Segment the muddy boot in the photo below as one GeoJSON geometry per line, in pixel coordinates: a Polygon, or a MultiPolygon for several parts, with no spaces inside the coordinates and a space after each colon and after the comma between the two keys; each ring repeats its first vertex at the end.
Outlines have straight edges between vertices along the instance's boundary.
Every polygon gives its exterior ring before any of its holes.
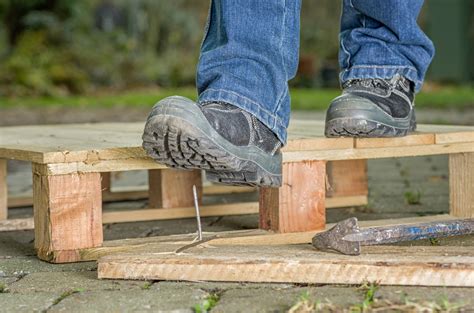
{"type": "Polygon", "coordinates": [[[380,79],[357,79],[346,82],[343,86],[343,94],[332,101],[326,115],[325,135],[328,137],[339,137],[343,136],[352,137],[395,137],[407,135],[409,131],[414,131],[416,128],[416,122],[414,110],[414,84],[410,81],[398,75],[393,78],[388,80],[380,79]]]}
{"type": "Polygon", "coordinates": [[[158,162],[174,168],[189,169],[206,169],[207,177],[212,182],[234,185],[267,186],[281,186],[281,162],[280,143],[275,134],[252,115],[242,109],[226,103],[206,103],[199,105],[192,101],[183,97],[174,96],[165,99],[157,103],[153,108],[147,120],[143,136],[143,146],[148,155],[158,162]]]}

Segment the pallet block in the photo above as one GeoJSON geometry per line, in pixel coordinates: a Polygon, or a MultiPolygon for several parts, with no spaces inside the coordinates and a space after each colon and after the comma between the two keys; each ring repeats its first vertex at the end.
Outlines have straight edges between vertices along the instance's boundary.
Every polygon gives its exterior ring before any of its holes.
{"type": "Polygon", "coordinates": [[[474,153],[462,153],[458,154],[453,154],[449,155],[449,175],[450,197],[450,211],[452,215],[462,218],[474,218],[474,153]]]}
{"type": "MultiPolygon", "coordinates": [[[[105,123],[101,124],[72,124],[68,125],[5,127],[1,129],[0,160],[17,159],[33,163],[36,244],[39,257],[52,262],[78,261],[84,259],[76,252],[83,249],[96,248],[103,243],[98,231],[100,218],[107,222],[192,217],[191,194],[187,192],[193,181],[199,185],[197,174],[191,172],[176,174],[147,157],[141,146],[142,123],[105,123]],[[103,187],[104,197],[112,194],[106,175],[101,182],[101,173],[130,170],[150,170],[151,202],[170,208],[129,211],[121,213],[109,212],[102,214],[99,202],[103,187]],[[63,234],[65,241],[56,240],[59,233],[63,234]],[[75,188],[60,188],[61,184],[75,188]],[[74,229],[66,225],[78,225],[74,229]],[[165,174],[156,170],[170,171],[165,174]],[[177,176],[187,177],[180,180],[177,176]]],[[[262,189],[259,209],[255,203],[202,207],[203,215],[247,214],[259,210],[261,218],[260,226],[278,232],[299,232],[324,228],[325,208],[329,206],[330,200],[342,199],[346,205],[352,200],[362,197],[366,200],[365,159],[445,154],[450,154],[452,213],[461,216],[472,216],[472,154],[474,150],[474,127],[464,127],[419,125],[419,131],[406,137],[377,139],[327,138],[323,137],[324,122],[312,121],[294,121],[290,124],[288,144],[283,150],[284,185],[277,190],[262,189]],[[337,176],[355,181],[352,185],[340,180],[337,176]],[[326,189],[328,194],[337,196],[326,199],[326,189]],[[456,177],[463,180],[464,184],[458,184],[456,177]],[[339,164],[347,169],[338,169],[339,164]]],[[[31,227],[31,221],[13,221],[19,224],[26,224],[31,227]]],[[[8,224],[8,219],[0,222],[0,230],[2,224],[8,224]]],[[[5,186],[0,191],[4,193],[5,186]]]]}
{"type": "MultiPolygon", "coordinates": [[[[245,282],[276,283],[362,284],[367,281],[376,281],[381,285],[443,286],[474,287],[474,251],[465,247],[439,246],[379,246],[363,247],[361,255],[356,257],[318,251],[308,244],[317,231],[302,233],[267,234],[256,231],[238,231],[240,232],[205,234],[211,240],[177,253],[177,250],[192,242],[193,236],[179,235],[111,242],[106,247],[84,250],[82,256],[94,259],[98,258],[98,278],[114,279],[245,282]]],[[[366,227],[416,223],[445,220],[454,218],[444,215],[387,220],[369,221],[361,222],[361,226],[366,227]]]]}
{"type": "Polygon", "coordinates": [[[81,173],[51,176],[40,175],[42,165],[35,164],[33,168],[35,239],[35,246],[39,258],[54,263],[75,262],[79,257],[78,253],[80,248],[96,247],[102,245],[103,240],[102,223],[102,207],[100,173],[81,173]]]}
{"type": "Polygon", "coordinates": [[[149,207],[162,208],[191,207],[194,205],[194,199],[192,190],[193,186],[196,186],[198,194],[198,201],[202,201],[202,179],[200,170],[188,171],[170,169],[170,170],[148,170],[149,182],[149,207]]]}
{"type": "Polygon", "coordinates": [[[285,163],[282,170],[283,180],[281,188],[260,188],[260,228],[268,230],[283,232],[298,232],[322,229],[325,227],[325,223],[326,162],[322,161],[304,161],[306,162],[285,163]]]}

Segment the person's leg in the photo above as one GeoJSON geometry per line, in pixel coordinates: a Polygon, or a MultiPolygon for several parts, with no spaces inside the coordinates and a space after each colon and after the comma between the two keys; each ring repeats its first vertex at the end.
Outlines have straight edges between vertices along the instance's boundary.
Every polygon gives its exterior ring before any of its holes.
{"type": "Polygon", "coordinates": [[[340,60],[341,71],[340,78],[344,91],[343,95],[335,99],[328,110],[326,122],[326,136],[382,137],[401,136],[416,128],[413,106],[414,93],[420,90],[425,74],[434,54],[434,46],[416,23],[424,0],[344,0],[341,21],[340,46],[340,60]]]}
{"type": "Polygon", "coordinates": [[[197,168],[206,169],[209,180],[226,183],[275,186],[281,184],[281,154],[278,149],[285,142],[290,113],[290,99],[287,82],[296,74],[298,61],[300,0],[274,0],[270,1],[250,0],[213,0],[211,4],[208,25],[202,45],[197,72],[197,83],[199,99],[197,104],[183,98],[175,97],[162,100],[155,106],[148,119],[144,134],[144,147],[148,154],[159,162],[178,168],[197,168]]]}

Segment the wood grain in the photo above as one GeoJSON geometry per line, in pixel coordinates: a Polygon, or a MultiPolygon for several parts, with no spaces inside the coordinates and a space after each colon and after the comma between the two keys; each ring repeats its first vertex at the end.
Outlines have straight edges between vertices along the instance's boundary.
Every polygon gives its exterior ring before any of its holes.
{"type": "Polygon", "coordinates": [[[355,196],[361,195],[364,196],[368,195],[367,160],[348,160],[346,161],[335,161],[327,162],[326,172],[327,170],[328,183],[326,191],[326,197],[355,196]]]}
{"type": "MultiPolygon", "coordinates": [[[[102,220],[104,224],[111,223],[119,223],[145,221],[158,220],[165,220],[187,218],[195,217],[195,211],[194,207],[189,207],[185,208],[175,208],[169,209],[157,208],[135,209],[104,212],[102,215],[102,220]]],[[[259,206],[258,202],[246,202],[244,203],[238,203],[214,205],[200,205],[201,217],[242,215],[255,214],[259,214],[259,206]]],[[[347,197],[342,197],[326,198],[326,208],[335,208],[353,206],[358,206],[367,204],[367,196],[349,196],[347,197]]],[[[0,220],[0,232],[4,231],[25,230],[34,229],[34,223],[33,218],[22,218],[20,219],[12,219],[0,220]]]]}
{"type": "Polygon", "coordinates": [[[192,188],[194,184],[198,192],[198,201],[201,202],[202,196],[202,179],[200,170],[195,170],[189,171],[169,169],[162,170],[148,170],[149,184],[149,205],[152,207],[166,208],[185,207],[190,207],[194,206],[194,201],[192,188]]]}
{"type": "MultiPolygon", "coordinates": [[[[107,166],[115,170],[111,163],[106,161],[120,160],[124,162],[117,162],[123,171],[132,166],[128,160],[144,160],[148,159],[141,146],[141,136],[143,129],[143,123],[101,123],[99,124],[84,124],[50,125],[1,127],[2,139],[0,146],[0,158],[24,160],[39,163],[70,163],[79,162],[89,165],[88,171],[92,171],[91,165],[106,162],[100,166],[98,171],[108,171],[107,166]]],[[[416,154],[417,146],[441,146],[447,144],[452,144],[452,149],[464,147],[455,144],[470,143],[474,142],[474,128],[466,126],[419,125],[418,132],[402,138],[393,138],[362,140],[354,140],[350,138],[324,138],[324,121],[307,121],[291,120],[289,128],[289,138],[287,146],[283,149],[284,153],[306,151],[332,151],[332,155],[338,152],[361,148],[406,147],[416,154]],[[431,142],[434,134],[436,143],[431,142]]],[[[433,153],[438,154],[441,150],[434,150],[433,153]]],[[[55,174],[68,174],[65,172],[55,174]]],[[[312,159],[320,159],[318,156],[312,159]]]]}
{"type": "Polygon", "coordinates": [[[216,249],[210,246],[203,246],[186,250],[186,253],[177,254],[165,249],[128,254],[124,253],[111,254],[98,260],[98,277],[102,279],[129,279],[152,280],[247,282],[272,283],[351,284],[361,284],[367,281],[376,281],[382,285],[443,286],[474,287],[474,252],[464,247],[422,246],[401,247],[393,246],[380,246],[364,247],[363,252],[360,256],[346,256],[338,254],[319,252],[310,245],[265,246],[220,246],[216,249]]]}
{"type": "Polygon", "coordinates": [[[283,178],[282,187],[278,188],[261,188],[260,193],[260,215],[259,220],[260,228],[270,230],[286,233],[287,232],[299,232],[320,229],[325,227],[325,197],[326,163],[323,161],[307,161],[305,162],[291,163],[283,164],[282,174],[283,178]]]}
{"type": "Polygon", "coordinates": [[[0,221],[5,220],[7,219],[8,215],[8,201],[7,174],[7,163],[6,159],[0,159],[0,221]]]}
{"type": "Polygon", "coordinates": [[[78,261],[76,251],[77,249],[100,246],[103,240],[102,228],[101,195],[101,182],[99,173],[76,174],[55,176],[44,176],[37,173],[36,169],[44,165],[33,164],[33,187],[35,234],[35,247],[40,259],[55,263],[73,262],[78,261]]]}
{"type": "MultiPolygon", "coordinates": [[[[147,186],[115,186],[108,192],[103,193],[103,202],[125,201],[130,200],[138,200],[147,199],[149,195],[148,188],[147,186]]],[[[255,187],[239,186],[215,185],[203,186],[203,195],[219,195],[226,194],[249,193],[258,191],[255,187]]],[[[33,200],[30,194],[24,193],[26,194],[14,195],[8,198],[8,207],[11,208],[29,206],[33,205],[33,200]]],[[[348,203],[355,206],[367,204],[366,203],[363,197],[342,197],[333,200],[335,206],[339,203],[344,204],[348,203]]]]}
{"type": "Polygon", "coordinates": [[[101,177],[101,188],[103,195],[107,194],[111,192],[112,180],[111,173],[109,172],[102,172],[104,173],[100,173],[101,177]]]}
{"type": "Polygon", "coordinates": [[[474,218],[474,153],[461,153],[459,154],[453,154],[449,155],[449,175],[450,197],[450,214],[463,218],[474,218]]]}
{"type": "MultiPolygon", "coordinates": [[[[151,251],[173,251],[185,245],[192,243],[196,236],[196,233],[184,234],[164,236],[141,238],[133,238],[109,241],[104,242],[102,247],[80,249],[79,252],[82,261],[87,261],[96,260],[100,257],[118,252],[135,253],[151,251]]],[[[311,239],[315,234],[325,230],[319,230],[307,232],[293,233],[275,233],[258,229],[205,233],[203,237],[215,237],[204,245],[217,246],[227,245],[240,246],[265,246],[284,245],[307,244],[311,243],[311,239]]],[[[448,215],[435,215],[430,216],[364,221],[359,222],[360,227],[389,226],[389,225],[408,224],[438,221],[445,221],[455,218],[448,215]]],[[[326,230],[335,225],[333,224],[328,224],[326,230]]]]}

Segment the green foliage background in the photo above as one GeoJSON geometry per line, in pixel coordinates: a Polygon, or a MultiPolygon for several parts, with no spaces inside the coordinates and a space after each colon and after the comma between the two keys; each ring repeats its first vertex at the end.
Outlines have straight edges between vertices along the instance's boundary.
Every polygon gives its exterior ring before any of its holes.
{"type": "MultiPolygon", "coordinates": [[[[0,0],[0,97],[51,96],[57,97],[90,94],[97,90],[109,89],[114,92],[138,87],[157,86],[170,88],[194,86],[196,64],[210,0],[0,0]]],[[[337,64],[340,0],[304,0],[301,16],[301,43],[300,66],[297,78],[291,82],[295,87],[337,87],[337,64]]],[[[429,10],[425,10],[420,19],[420,23],[430,25],[426,21],[429,10]]],[[[474,22],[471,22],[470,38],[474,38],[474,22]]],[[[437,46],[438,50],[452,51],[451,47],[437,46]]],[[[435,59],[434,65],[444,64],[445,60],[435,59]]],[[[436,0],[426,0],[428,8],[436,0]]]]}
{"type": "MultiPolygon", "coordinates": [[[[82,94],[101,88],[123,89],[138,86],[157,85],[165,87],[185,86],[194,84],[196,64],[203,30],[210,2],[206,0],[191,1],[187,0],[47,0],[0,0],[0,96],[33,96],[37,95],[60,96],[71,94],[82,94]]],[[[299,81],[312,80],[315,72],[328,60],[334,64],[337,51],[337,44],[339,1],[321,0],[317,1],[304,1],[302,29],[302,54],[311,55],[307,77],[302,77],[299,81]]]]}

